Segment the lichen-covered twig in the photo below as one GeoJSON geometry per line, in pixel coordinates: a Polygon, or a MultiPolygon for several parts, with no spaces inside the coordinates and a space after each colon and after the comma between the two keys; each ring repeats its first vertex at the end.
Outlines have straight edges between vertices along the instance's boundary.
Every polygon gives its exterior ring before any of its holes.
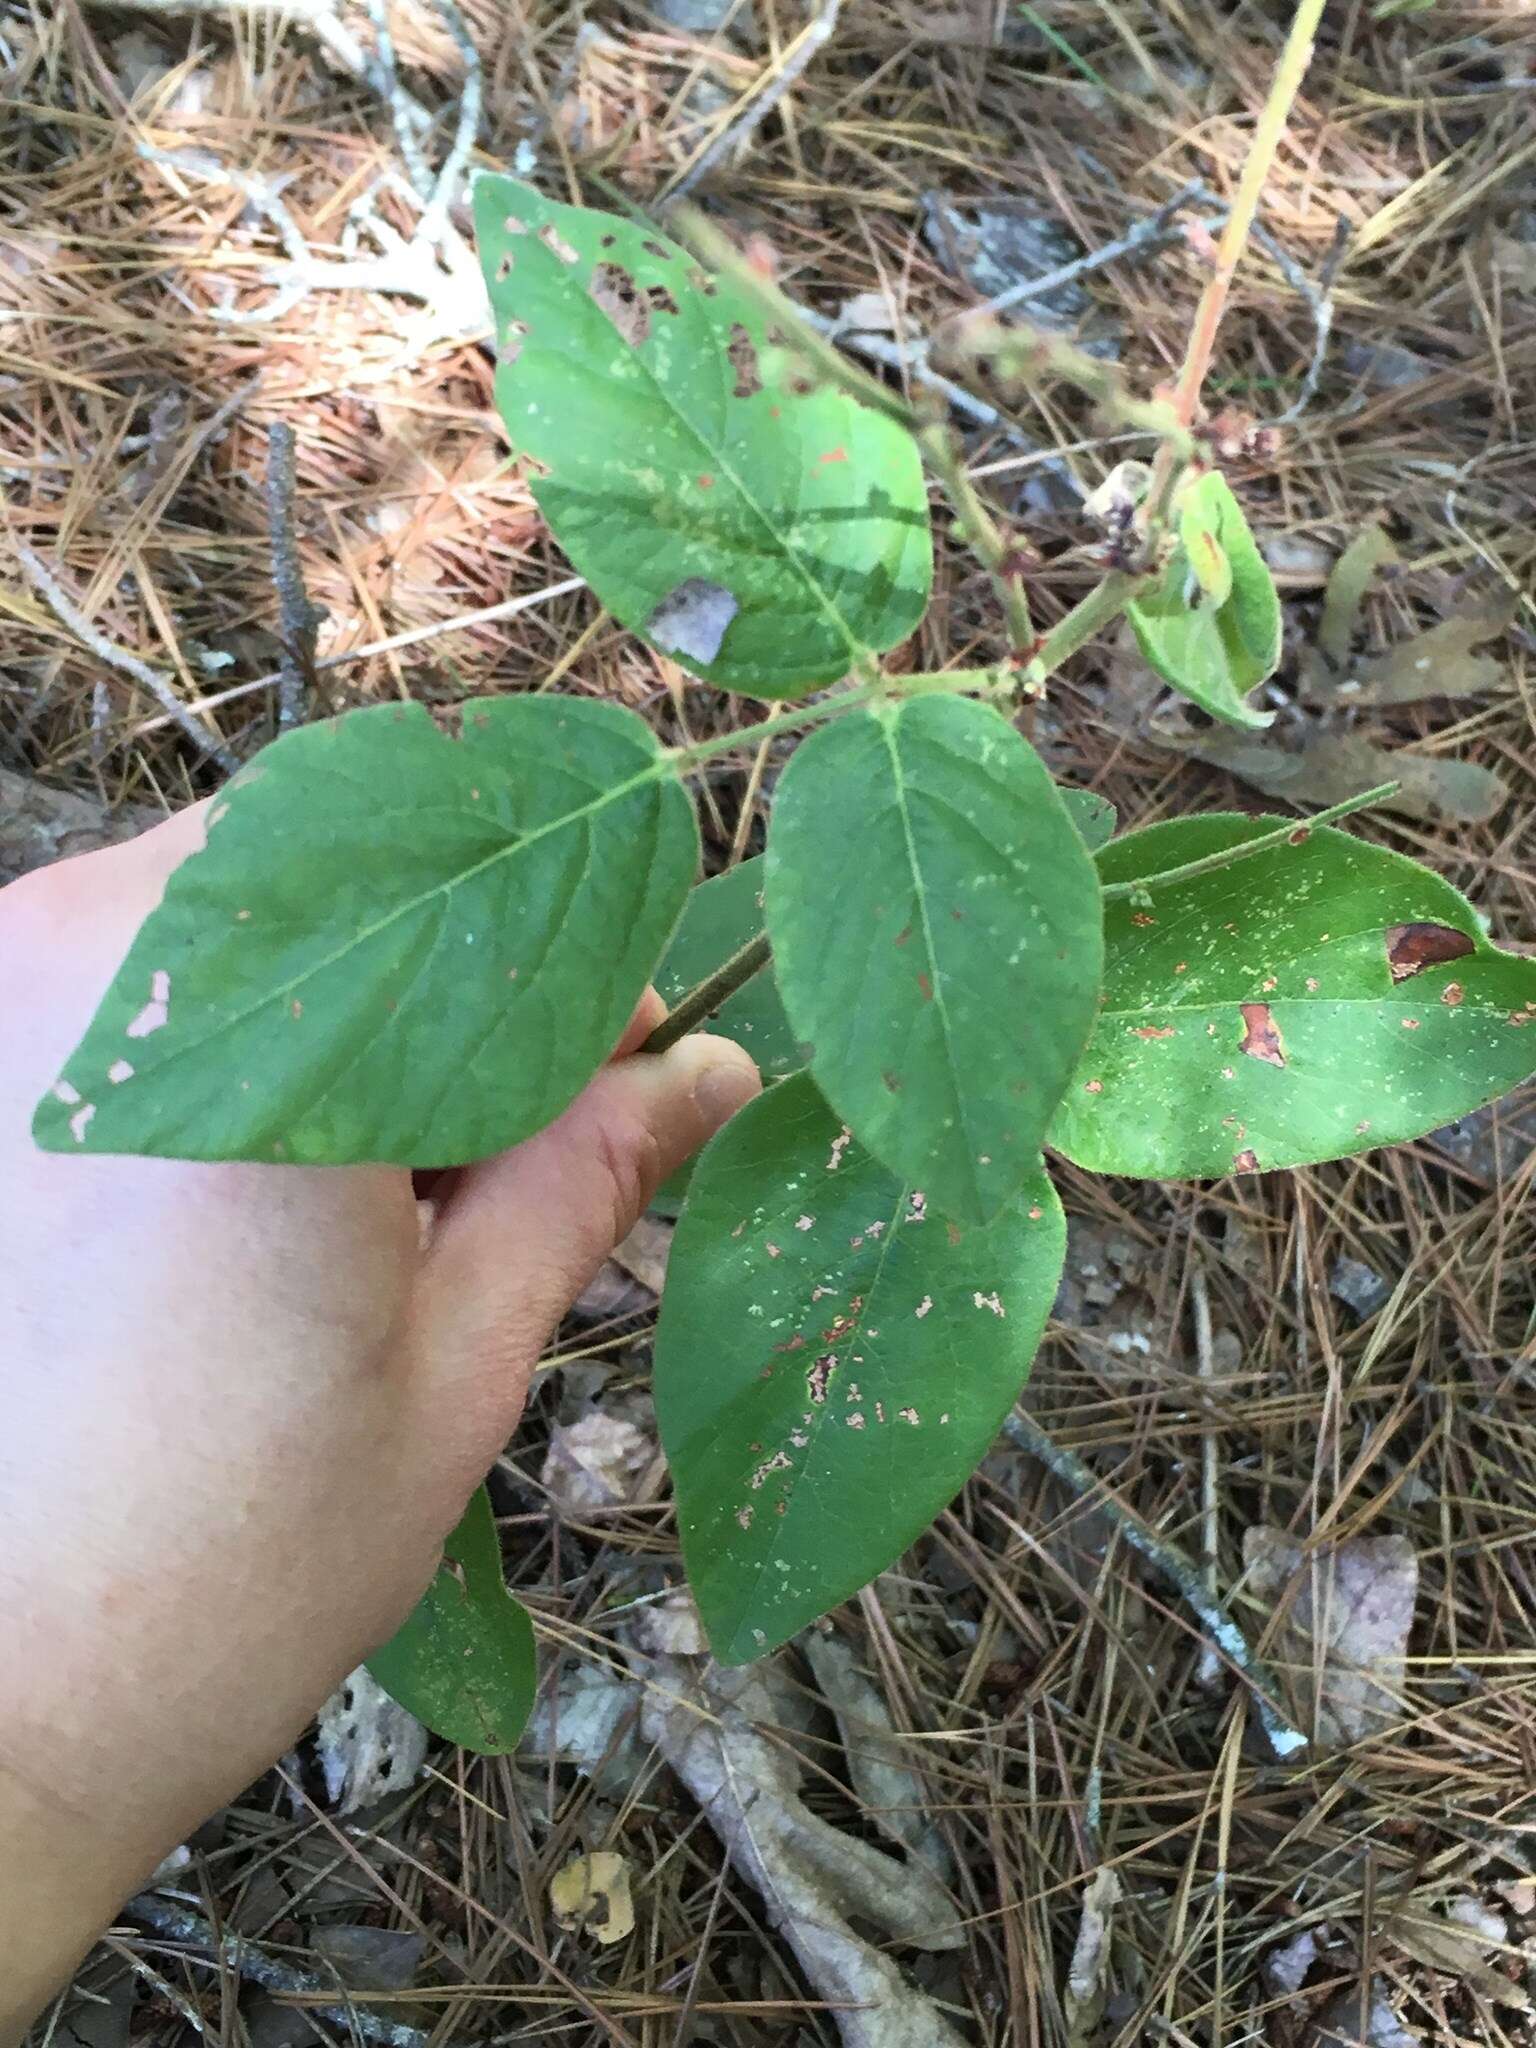
{"type": "Polygon", "coordinates": [[[1341,215],[1315,285],[1287,250],[1255,220],[1251,231],[1253,238],[1269,253],[1292,288],[1304,298],[1311,312],[1314,328],[1314,345],[1300,393],[1286,411],[1267,424],[1276,427],[1286,426],[1298,419],[1316,393],[1324,366],[1333,318],[1332,286],[1349,239],[1350,223],[1341,215]]]}
{"type": "Polygon", "coordinates": [[[843,0],[824,0],[818,12],[786,49],[771,77],[750,89],[739,112],[680,174],[662,199],[663,206],[678,202],[720,163],[734,153],[783,99],[835,31],[843,0]]]}
{"type": "Polygon", "coordinates": [[[1183,1598],[1223,1656],[1244,1681],[1254,1699],[1259,1721],[1277,1759],[1288,1760],[1309,1746],[1307,1735],[1290,1725],[1275,1703],[1279,1695],[1274,1680],[1222,1603],[1208,1591],[1199,1567],[1181,1548],[1159,1535],[1136,1511],[1119,1499],[1081,1459],[1057,1443],[1032,1420],[1015,1413],[1004,1423],[1004,1433],[1013,1445],[1038,1459],[1072,1491],[1089,1500],[1141,1555],[1146,1557],[1183,1598]]]}
{"type": "Polygon", "coordinates": [[[256,1944],[232,1932],[218,1933],[202,1916],[156,1893],[143,1893],[128,1902],[122,1916],[181,1946],[190,1959],[207,1962],[272,1992],[328,2001],[306,2008],[313,2015],[382,2048],[427,2048],[427,2035],[418,2029],[374,2014],[357,2004],[335,2001],[336,1986],[274,1958],[256,1944]]]}
{"type": "Polygon", "coordinates": [[[1185,185],[1154,212],[1134,224],[1122,236],[1058,268],[1010,286],[975,309],[975,315],[994,315],[1026,302],[1043,299],[1114,261],[1159,242],[1177,239],[1182,231],[1172,224],[1174,215],[1184,206],[1211,198],[1203,180],[1195,179],[1185,185]]]}
{"type": "Polygon", "coordinates": [[[298,555],[294,518],[295,469],[293,429],[282,421],[270,428],[265,484],[274,584],[278,595],[283,656],[277,684],[277,722],[280,732],[303,722],[315,681],[316,633],[324,614],[308,599],[298,555]]]}
{"type": "Polygon", "coordinates": [[[178,698],[171,679],[101,633],[65,592],[47,566],[26,542],[13,535],[12,543],[25,574],[59,620],[97,659],[131,678],[149,692],[167,715],[202,754],[232,775],[240,765],[234,753],[178,698]]]}

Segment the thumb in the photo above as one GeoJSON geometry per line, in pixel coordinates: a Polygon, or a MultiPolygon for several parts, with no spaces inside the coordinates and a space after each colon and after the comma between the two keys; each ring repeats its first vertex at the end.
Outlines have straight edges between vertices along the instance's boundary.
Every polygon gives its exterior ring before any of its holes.
{"type": "Polygon", "coordinates": [[[531,1372],[552,1330],[613,1248],[632,1227],[662,1183],[762,1086],[754,1063],[746,1052],[727,1039],[693,1033],[659,1055],[638,1054],[606,1065],[556,1122],[519,1146],[458,1175],[437,1221],[421,1275],[417,1314],[422,1392],[433,1407],[435,1433],[454,1415],[470,1438],[464,1452],[477,1480],[516,1426],[531,1372]]]}

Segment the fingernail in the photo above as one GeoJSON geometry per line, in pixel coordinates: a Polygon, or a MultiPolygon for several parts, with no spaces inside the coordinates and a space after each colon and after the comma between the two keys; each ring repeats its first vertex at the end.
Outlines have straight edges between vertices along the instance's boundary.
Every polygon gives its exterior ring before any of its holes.
{"type": "Polygon", "coordinates": [[[759,1093],[760,1084],[754,1069],[742,1062],[722,1059],[704,1069],[694,1084],[693,1099],[701,1117],[711,1129],[717,1129],[759,1093]]]}

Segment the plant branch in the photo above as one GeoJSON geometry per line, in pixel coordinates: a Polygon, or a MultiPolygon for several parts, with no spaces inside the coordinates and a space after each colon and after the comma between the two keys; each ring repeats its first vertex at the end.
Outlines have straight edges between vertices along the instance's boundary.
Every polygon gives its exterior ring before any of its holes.
{"type": "Polygon", "coordinates": [[[1175,1587],[1218,1649],[1243,1679],[1253,1696],[1261,1725],[1276,1757],[1286,1761],[1309,1746],[1307,1736],[1289,1724],[1273,1702],[1279,1696],[1273,1680],[1222,1603],[1207,1590],[1199,1567],[1182,1549],[1164,1538],[1115,1494],[1078,1456],[1062,1447],[1034,1422],[1015,1413],[1004,1422],[1004,1433],[1012,1444],[1038,1459],[1072,1491],[1089,1500],[1140,1553],[1175,1587]]]}
{"type": "Polygon", "coordinates": [[[1026,658],[1035,651],[1035,635],[1027,597],[1015,562],[1018,551],[1002,532],[971,478],[961,446],[946,423],[933,420],[918,433],[919,445],[955,512],[964,539],[992,579],[1007,622],[1009,641],[1015,653],[1026,658]]]}
{"type": "Polygon", "coordinates": [[[1128,571],[1112,571],[1046,635],[1025,671],[1025,684],[1038,689],[1073,653],[1126,610],[1144,579],[1128,571]]]}
{"type": "Polygon", "coordinates": [[[1284,845],[1300,845],[1317,829],[1390,798],[1401,788],[1396,781],[1384,783],[1326,809],[1309,818],[1291,821],[1260,837],[1170,869],[1129,882],[1103,885],[1102,894],[1106,900],[1129,898],[1151,889],[1179,883],[1222,869],[1235,862],[1284,845]]]}
{"type": "Polygon", "coordinates": [[[990,667],[886,676],[758,722],[675,749],[667,756],[684,772],[721,753],[734,752],[780,734],[811,726],[877,702],[899,701],[912,696],[931,694],[974,694],[990,697],[1014,697],[1019,687],[1016,674],[990,667]]]}
{"type": "Polygon", "coordinates": [[[656,1027],[640,1047],[641,1053],[654,1054],[661,1053],[702,1024],[732,995],[762,970],[772,955],[767,932],[758,934],[712,973],[690,990],[656,1027]]]}

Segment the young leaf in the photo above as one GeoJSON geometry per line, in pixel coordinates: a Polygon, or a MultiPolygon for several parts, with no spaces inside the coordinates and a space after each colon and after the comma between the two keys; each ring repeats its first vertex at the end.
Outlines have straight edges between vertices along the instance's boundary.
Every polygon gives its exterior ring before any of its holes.
{"type": "Polygon", "coordinates": [[[1209,471],[1189,489],[1180,512],[1180,541],[1150,594],[1129,606],[1129,616],[1143,657],[1164,680],[1211,715],[1232,725],[1254,728],[1270,725],[1274,714],[1257,711],[1246,702],[1246,694],[1275,670],[1281,651],[1282,616],[1272,577],[1237,501],[1221,474],[1209,471]]]}
{"type": "Polygon", "coordinates": [[[989,1445],[1020,1388],[1060,1280],[1065,1224],[1051,1184],[1035,1163],[1019,1196],[989,1225],[961,1230],[934,1214],[931,1196],[896,1180],[854,1140],[805,1074],[785,1080],[734,1118],[704,1152],[674,1243],[654,1358],[657,1413],[674,1480],[687,1575],[718,1658],[736,1664],[764,1653],[853,1592],[900,1553],[954,1495],[989,1445]]]}
{"type": "Polygon", "coordinates": [[[515,1748],[533,1705],[537,1679],[534,1633],[528,1613],[506,1589],[495,1521],[484,1487],[475,1492],[461,1521],[444,1544],[445,1559],[420,1602],[397,1634],[368,1660],[368,1668],[386,1692],[438,1736],[483,1755],[507,1754],[515,1748]]]}
{"type": "MultiPolygon", "coordinates": [[[[760,855],[696,886],[690,893],[680,921],[653,981],[669,1009],[763,930],[764,860],[760,855]]],[[[806,1060],[786,1018],[771,963],[732,995],[710,1019],[706,1029],[732,1039],[751,1053],[766,1080],[776,1080],[804,1066],[806,1060]]]]}
{"type": "Polygon", "coordinates": [[[515,449],[544,466],[532,489],[563,549],[618,620],[701,677],[763,697],[791,696],[844,675],[862,651],[887,649],[914,629],[926,606],[932,567],[927,501],[915,442],[900,425],[808,375],[801,359],[770,337],[757,308],[726,280],[713,280],[657,231],[605,213],[559,205],[507,177],[482,176],[475,185],[476,234],[498,332],[497,400],[515,449]]]}
{"type": "Polygon", "coordinates": [[[1113,837],[1118,821],[1115,806],[1106,798],[1093,791],[1057,784],[1057,791],[1089,852],[1095,853],[1113,837]]]}
{"type": "Polygon", "coordinates": [[[919,1184],[942,1213],[977,1223],[995,1214],[1034,1169],[1046,1128],[1092,1025],[1102,957],[1100,900],[1094,866],[1049,774],[1029,744],[990,706],[952,696],[925,696],[845,715],[804,740],[781,778],[768,839],[766,905],[779,985],[791,1026],[810,1047],[810,1067],[828,1099],[886,1166],[919,1184]]]}
{"type": "Polygon", "coordinates": [[[1536,1069],[1536,961],[1501,953],[1484,940],[1470,905],[1450,886],[1416,863],[1336,830],[1297,827],[1294,842],[1186,881],[1158,885],[1158,873],[1261,836],[1285,821],[1225,814],[1173,821],[1119,838],[1099,858],[1106,884],[1149,878],[1145,896],[1107,901],[1104,1004],[1092,1040],[1052,1125],[1051,1144],[1092,1170],[1150,1177],[1205,1177],[1311,1163],[1421,1136],[1507,1091],[1536,1069]]]}
{"type": "Polygon", "coordinates": [[[647,727],[630,712],[593,701],[540,696],[491,700],[465,707],[462,739],[447,738],[419,705],[375,708],[291,733],[263,752],[213,809],[207,846],[176,870],[60,1079],[38,1107],[33,1132],[46,1149],[313,1163],[454,1164],[485,1156],[530,1134],[557,1116],[612,1051],[665,944],[695,871],[698,842],[690,802],[647,727]]]}

